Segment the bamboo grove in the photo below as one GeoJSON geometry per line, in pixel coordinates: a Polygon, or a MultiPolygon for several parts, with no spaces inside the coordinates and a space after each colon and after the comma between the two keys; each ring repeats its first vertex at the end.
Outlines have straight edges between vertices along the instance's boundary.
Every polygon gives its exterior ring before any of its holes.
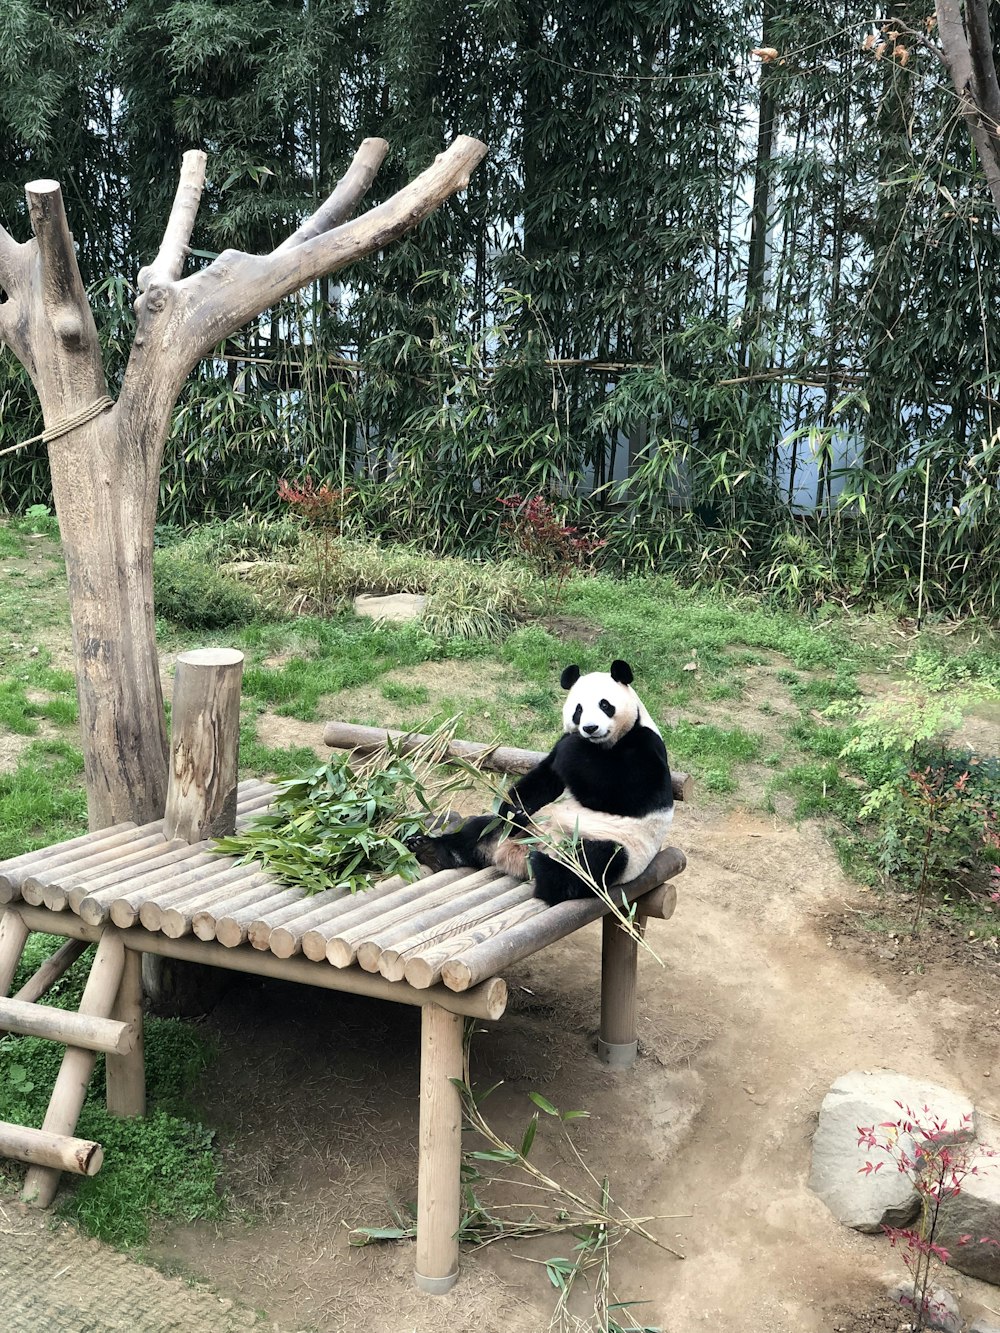
{"type": "MultiPolygon", "coordinates": [[[[998,331],[1000,243],[995,212],[942,67],[908,32],[933,34],[927,8],[904,0],[877,22],[858,0],[715,0],[571,0],[551,8],[512,0],[386,0],[5,0],[0,10],[0,213],[20,240],[28,235],[21,187],[34,175],[60,179],[114,377],[130,319],[135,273],[154,251],[185,147],[208,149],[210,180],[192,264],[226,247],[269,249],[330,187],[363,135],[383,135],[393,146],[373,197],[386,196],[460,131],[492,146],[468,191],[392,250],[272,312],[202,365],[181,398],[163,476],[161,514],[166,523],[276,509],[278,478],[309,476],[352,488],[352,516],[375,532],[451,551],[495,552],[503,540],[500,498],[515,493],[555,496],[574,518],[607,539],[606,566],[736,582],[806,601],[831,596],[916,602],[959,613],[1000,611],[998,331]]],[[[0,459],[0,506],[15,509],[47,499],[45,451],[35,444],[0,459]]],[[[0,361],[0,450],[41,430],[36,402],[13,360],[0,361]]]]}

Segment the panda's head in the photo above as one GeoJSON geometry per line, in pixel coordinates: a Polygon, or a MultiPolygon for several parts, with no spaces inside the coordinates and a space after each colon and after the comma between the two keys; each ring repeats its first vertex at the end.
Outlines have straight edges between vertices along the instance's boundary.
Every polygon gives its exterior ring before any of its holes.
{"type": "Polygon", "coordinates": [[[561,684],[569,693],[563,708],[564,732],[577,734],[589,742],[600,745],[613,745],[638,723],[657,730],[632,687],[633,674],[627,662],[617,660],[612,663],[609,673],[595,672],[582,675],[577,665],[567,666],[562,673],[561,684]]]}

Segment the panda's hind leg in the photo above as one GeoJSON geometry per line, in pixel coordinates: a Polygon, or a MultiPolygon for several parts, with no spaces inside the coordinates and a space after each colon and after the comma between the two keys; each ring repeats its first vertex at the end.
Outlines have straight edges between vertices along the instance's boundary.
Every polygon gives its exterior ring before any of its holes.
{"type": "Polygon", "coordinates": [[[416,835],[406,841],[407,848],[415,854],[420,863],[435,871],[468,867],[485,868],[493,864],[493,852],[500,832],[496,816],[477,816],[465,820],[456,830],[440,835],[416,835]]]}
{"type": "MultiPolygon", "coordinates": [[[[590,885],[571,867],[561,863],[540,850],[533,850],[529,857],[529,865],[535,884],[535,895],[550,905],[569,900],[584,898],[593,892],[590,885]]],[[[585,871],[599,884],[612,884],[627,864],[627,854],[622,846],[611,840],[582,839],[577,846],[577,856],[585,871]]]]}

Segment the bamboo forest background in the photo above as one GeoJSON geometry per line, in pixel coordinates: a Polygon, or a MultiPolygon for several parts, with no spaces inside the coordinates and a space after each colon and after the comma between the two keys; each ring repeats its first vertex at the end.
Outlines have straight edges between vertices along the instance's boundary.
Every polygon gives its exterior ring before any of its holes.
{"type": "MultiPolygon", "coordinates": [[[[492,151],[464,193],[393,250],[291,301],[227,344],[190,379],[178,410],[163,476],[161,516],[166,523],[278,509],[277,479],[307,475],[353,488],[352,520],[394,538],[489,555],[504,542],[498,497],[546,493],[606,540],[604,565],[734,581],[808,601],[826,596],[913,601],[922,570],[924,602],[960,613],[1000,610],[999,446],[996,431],[1000,252],[997,221],[941,68],[918,46],[883,34],[859,0],[752,0],[574,0],[549,7],[520,0],[386,0],[5,0],[0,9],[0,214],[20,240],[28,236],[22,184],[42,174],[60,179],[115,380],[131,339],[132,282],[156,250],[185,147],[209,150],[209,183],[194,244],[202,251],[271,248],[332,185],[364,135],[383,135],[393,147],[371,197],[382,199],[461,131],[486,139],[492,151]],[[751,57],[753,47],[774,47],[777,60],[751,57]]],[[[0,449],[42,429],[35,397],[11,358],[0,360],[0,449]]],[[[47,465],[41,445],[0,458],[0,505],[15,509],[47,500],[47,465]]],[[[927,8],[907,2],[888,11],[922,28],[927,8]]]]}

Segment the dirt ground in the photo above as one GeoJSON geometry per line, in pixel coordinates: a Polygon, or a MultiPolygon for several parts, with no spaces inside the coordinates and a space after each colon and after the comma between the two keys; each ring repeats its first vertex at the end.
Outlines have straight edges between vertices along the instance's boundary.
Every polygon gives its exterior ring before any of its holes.
{"type": "MultiPolygon", "coordinates": [[[[572,1133],[588,1165],[632,1214],[663,1216],[651,1229],[687,1258],[675,1259],[640,1240],[626,1239],[615,1252],[612,1281],[619,1300],[645,1300],[633,1315],[670,1333],[725,1328],[733,1333],[857,1333],[908,1326],[882,1299],[882,1278],[899,1268],[886,1241],[843,1229],[806,1189],[811,1135],[819,1104],[833,1079],[854,1068],[888,1067],[962,1090],[987,1114],[997,1114],[1000,970],[989,956],[886,943],[855,925],[865,896],[843,876],[821,831],[744,812],[714,813],[698,802],[678,812],[675,840],[689,855],[673,920],[652,923],[650,941],[663,963],[641,956],[641,1060],[631,1072],[611,1073],[596,1062],[600,930],[590,927],[515,969],[509,1015],[475,1037],[474,1077],[480,1085],[506,1080],[487,1105],[492,1124],[518,1136],[533,1110],[526,1093],[536,1089],[561,1109],[588,1109],[572,1133]]],[[[264,985],[241,985],[207,1021],[221,1049],[206,1093],[227,1148],[229,1184],[237,1203],[259,1220],[177,1230],[159,1239],[154,1256],[208,1280],[216,1290],[264,1310],[282,1330],[383,1330],[387,1333],[540,1333],[548,1327],[554,1296],[543,1269],[524,1261],[568,1254],[572,1241],[552,1236],[463,1253],[461,1281],[446,1298],[423,1298],[412,1289],[410,1243],[351,1250],[346,1237],[350,1225],[392,1225],[391,1204],[403,1208],[415,1195],[417,1015],[397,1007],[264,985]]],[[[949,1283],[970,1315],[1000,1308],[1000,1291],[949,1273],[949,1283]]],[[[541,1126],[542,1162],[578,1185],[571,1154],[541,1126]]]]}

